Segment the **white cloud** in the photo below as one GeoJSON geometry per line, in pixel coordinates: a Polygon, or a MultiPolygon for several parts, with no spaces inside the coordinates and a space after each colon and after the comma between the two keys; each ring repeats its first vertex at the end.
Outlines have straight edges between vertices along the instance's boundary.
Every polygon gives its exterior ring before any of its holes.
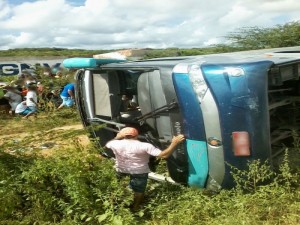
{"type": "Polygon", "coordinates": [[[238,5],[234,5],[230,11],[225,15],[219,19],[220,24],[225,27],[228,26],[235,26],[237,25],[237,21],[238,19],[239,23],[246,23],[247,20],[250,20],[256,16],[254,11],[252,11],[249,9],[245,7],[238,5]]]}
{"type": "Polygon", "coordinates": [[[1,8],[0,13],[0,19],[5,19],[5,17],[9,15],[10,10],[9,7],[5,1],[2,1],[0,0],[0,10],[1,8]]]}
{"type": "Polygon", "coordinates": [[[252,26],[272,26],[289,22],[299,20],[300,0],[219,0],[184,0],[104,0],[24,0],[17,4],[11,4],[12,0],[0,0],[0,49],[24,47],[55,47],[99,49],[150,47],[156,48],[171,47],[201,47],[220,42],[225,35],[237,28],[252,26]]]}
{"type": "Polygon", "coordinates": [[[243,5],[248,8],[256,9],[262,12],[268,12],[285,13],[283,12],[292,13],[298,13],[300,9],[300,1],[296,0],[262,0],[264,1],[258,0],[239,0],[239,2],[242,6],[243,5]]]}

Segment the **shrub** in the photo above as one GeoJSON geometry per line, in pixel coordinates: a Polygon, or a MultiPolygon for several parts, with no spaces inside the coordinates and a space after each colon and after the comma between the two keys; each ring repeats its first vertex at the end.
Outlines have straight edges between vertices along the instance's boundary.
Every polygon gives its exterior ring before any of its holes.
{"type": "Polygon", "coordinates": [[[300,223],[300,199],[299,176],[296,169],[300,164],[293,165],[290,160],[291,153],[295,154],[292,159],[299,158],[299,148],[290,149],[286,151],[277,171],[273,171],[268,162],[255,161],[248,164],[248,169],[243,171],[232,168],[236,179],[237,187],[231,190],[223,190],[219,193],[210,193],[205,190],[197,189],[165,183],[159,183],[150,180],[146,193],[147,198],[141,211],[133,215],[128,208],[132,200],[132,194],[126,187],[128,181],[117,182],[113,166],[113,161],[99,157],[99,150],[92,143],[87,146],[80,145],[76,140],[77,135],[87,134],[82,130],[54,131],[49,129],[58,126],[74,124],[79,122],[77,113],[68,108],[62,111],[49,113],[49,117],[42,117],[49,112],[43,112],[38,120],[33,121],[22,121],[15,119],[5,121],[8,127],[14,127],[14,133],[22,126],[26,126],[27,131],[36,133],[26,136],[26,140],[8,139],[0,148],[0,225],[43,224],[47,225],[90,224],[146,224],[153,225],[176,224],[186,225],[195,224],[231,224],[282,224],[295,225],[300,223]],[[41,150],[29,151],[34,142],[44,141],[48,136],[52,142],[66,140],[73,144],[67,147],[64,145],[51,156],[43,157],[39,154],[41,150]],[[16,129],[13,123],[17,123],[16,129]]]}
{"type": "MultiPolygon", "coordinates": [[[[1,199],[6,200],[1,202],[3,211],[0,215],[0,220],[5,220],[18,218],[20,221],[60,222],[66,219],[77,223],[98,224],[98,221],[106,221],[117,220],[118,216],[123,215],[121,221],[131,220],[132,217],[129,211],[123,209],[131,197],[126,194],[123,189],[120,189],[118,183],[115,178],[111,161],[101,159],[92,151],[85,152],[79,149],[63,149],[64,153],[50,157],[44,158],[37,158],[30,163],[15,165],[19,169],[11,175],[5,174],[6,180],[2,180],[0,184],[6,184],[6,186],[2,186],[1,199]],[[9,184],[8,178],[12,178],[9,184]]],[[[2,169],[2,176],[5,171],[2,169]]]]}

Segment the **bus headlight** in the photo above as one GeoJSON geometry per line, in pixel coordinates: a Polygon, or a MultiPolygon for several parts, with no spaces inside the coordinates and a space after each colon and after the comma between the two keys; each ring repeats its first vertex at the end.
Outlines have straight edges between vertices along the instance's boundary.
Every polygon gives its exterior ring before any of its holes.
{"type": "Polygon", "coordinates": [[[197,65],[191,65],[188,70],[188,72],[192,86],[197,96],[200,104],[208,88],[203,76],[202,72],[199,66],[197,65]]]}

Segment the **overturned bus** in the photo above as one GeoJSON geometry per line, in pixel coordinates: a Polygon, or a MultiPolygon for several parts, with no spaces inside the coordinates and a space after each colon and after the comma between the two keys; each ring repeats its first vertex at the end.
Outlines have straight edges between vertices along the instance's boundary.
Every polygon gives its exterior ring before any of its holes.
{"type": "Polygon", "coordinates": [[[230,165],[240,169],[245,169],[249,161],[257,159],[263,160],[271,160],[282,152],[282,144],[289,145],[292,141],[293,132],[299,131],[300,115],[300,59],[299,55],[300,47],[295,51],[280,49],[182,57],[162,58],[137,61],[126,61],[109,59],[77,58],[66,59],[63,63],[65,67],[79,69],[76,74],[76,96],[77,104],[84,126],[89,126],[92,137],[99,137],[99,146],[104,146],[107,141],[113,138],[120,129],[126,126],[136,127],[140,133],[140,140],[149,142],[162,149],[168,145],[173,136],[181,133],[185,135],[186,141],[178,146],[166,164],[167,176],[150,172],[149,177],[159,180],[166,180],[191,186],[219,189],[233,186],[233,180],[230,173],[230,165]]]}

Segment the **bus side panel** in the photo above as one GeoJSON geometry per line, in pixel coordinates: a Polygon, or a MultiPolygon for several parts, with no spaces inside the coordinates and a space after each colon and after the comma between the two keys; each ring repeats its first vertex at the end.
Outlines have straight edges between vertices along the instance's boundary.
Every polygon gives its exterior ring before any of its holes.
{"type": "MultiPolygon", "coordinates": [[[[265,160],[270,159],[271,155],[268,104],[268,71],[272,63],[268,61],[238,65],[203,65],[202,68],[209,87],[213,95],[219,110],[220,120],[222,132],[222,137],[224,148],[224,162],[240,169],[246,169],[248,161],[256,159],[265,160]],[[233,151],[232,132],[236,131],[245,131],[249,133],[250,137],[250,156],[235,156],[233,151]],[[226,67],[238,67],[244,69],[244,75],[234,77],[226,74],[226,67]]],[[[226,166],[223,187],[229,187],[233,186],[230,170],[229,166],[226,166]]]]}
{"type": "Polygon", "coordinates": [[[188,184],[192,186],[203,187],[205,186],[206,181],[208,174],[208,167],[207,150],[203,119],[202,113],[199,104],[199,102],[194,92],[189,79],[188,74],[179,74],[173,73],[173,79],[178,101],[183,117],[183,125],[185,137],[187,138],[188,165],[189,166],[188,177],[188,184]]]}
{"type": "Polygon", "coordinates": [[[206,142],[200,141],[191,140],[187,140],[187,147],[189,162],[189,171],[188,182],[189,186],[193,186],[202,188],[205,187],[206,182],[208,173],[208,162],[207,153],[206,142]]]}
{"type": "MultiPolygon", "coordinates": [[[[171,178],[180,183],[187,184],[188,180],[188,155],[186,145],[182,143],[178,145],[172,155],[168,158],[167,163],[168,168],[171,178]]],[[[162,86],[166,100],[169,103],[173,102],[177,102],[177,97],[176,95],[172,78],[172,69],[174,68],[168,67],[161,67],[160,72],[161,76],[160,77],[162,86]]],[[[172,136],[184,133],[181,111],[178,107],[176,107],[167,111],[171,122],[172,136]]]]}
{"type": "MultiPolygon", "coordinates": [[[[171,78],[171,75],[166,72],[162,75],[160,71],[156,70],[142,73],[138,81],[138,99],[142,114],[146,114],[160,108],[168,105],[176,100],[176,97],[171,78]]],[[[156,116],[146,119],[146,124],[154,130],[154,134],[158,133],[158,137],[161,144],[160,148],[166,148],[169,144],[172,138],[177,132],[181,134],[181,122],[179,109],[176,107],[159,112],[156,116]],[[175,126],[178,129],[174,129],[175,126]]],[[[187,174],[188,168],[186,148],[183,144],[179,144],[172,154],[167,160],[168,171],[171,178],[178,183],[187,184],[187,174]]]]}

